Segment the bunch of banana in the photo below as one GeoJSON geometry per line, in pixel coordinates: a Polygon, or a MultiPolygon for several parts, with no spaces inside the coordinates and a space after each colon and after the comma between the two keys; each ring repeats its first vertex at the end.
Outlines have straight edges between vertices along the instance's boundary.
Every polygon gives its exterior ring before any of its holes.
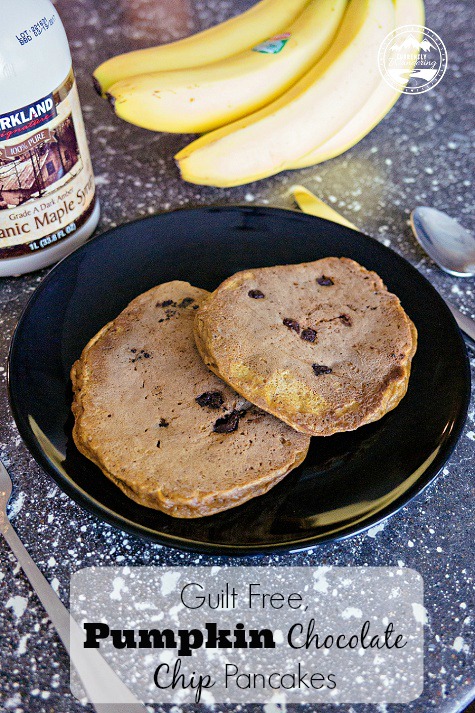
{"type": "MultiPolygon", "coordinates": [[[[124,79],[109,87],[107,94],[118,117],[150,130],[178,133],[201,133],[209,131],[248,115],[277,98],[298,81],[328,49],[337,31],[348,0],[310,0],[304,9],[290,25],[287,32],[275,37],[273,48],[282,50],[275,54],[259,51],[259,46],[207,65],[178,70],[146,73],[124,79]]],[[[269,48],[268,42],[261,49],[269,48]]]]}
{"type": "Polygon", "coordinates": [[[145,128],[162,131],[207,133],[180,151],[175,158],[184,179],[193,183],[223,187],[240,185],[275,174],[285,169],[306,167],[339,155],[363,138],[387,113],[400,95],[380,78],[377,59],[379,46],[389,32],[400,25],[424,25],[424,0],[262,0],[248,12],[197,35],[178,42],[113,58],[99,67],[94,74],[95,80],[107,94],[118,116],[145,128]],[[258,16],[266,32],[259,34],[255,23],[258,16]],[[240,32],[247,28],[248,32],[238,47],[240,32]],[[266,41],[271,32],[280,32],[278,36],[266,41]]]}

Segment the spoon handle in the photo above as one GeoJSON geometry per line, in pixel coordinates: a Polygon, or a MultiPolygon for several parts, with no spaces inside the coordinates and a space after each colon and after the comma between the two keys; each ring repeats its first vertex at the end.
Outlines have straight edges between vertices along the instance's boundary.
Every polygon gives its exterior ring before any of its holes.
{"type": "Polygon", "coordinates": [[[97,713],[146,713],[147,709],[133,694],[109,666],[96,649],[92,649],[85,652],[81,647],[84,640],[84,633],[54,591],[30,556],[8,519],[3,518],[1,531],[39,598],[58,633],[76,669],[86,694],[93,705],[97,713]],[[111,703],[111,701],[120,701],[120,703],[111,703]]]}
{"type": "Polygon", "coordinates": [[[462,332],[464,332],[475,344],[475,321],[471,318],[464,314],[449,302],[445,301],[457,322],[458,325],[462,332]]]}

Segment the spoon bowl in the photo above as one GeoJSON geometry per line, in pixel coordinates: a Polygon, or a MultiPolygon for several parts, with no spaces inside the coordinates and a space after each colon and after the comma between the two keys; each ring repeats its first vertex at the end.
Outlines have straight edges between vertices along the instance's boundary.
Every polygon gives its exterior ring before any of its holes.
{"type": "Polygon", "coordinates": [[[475,275],[475,237],[455,220],[445,213],[430,207],[418,207],[411,213],[411,226],[417,240],[426,253],[446,272],[456,277],[469,277],[475,275]]]}

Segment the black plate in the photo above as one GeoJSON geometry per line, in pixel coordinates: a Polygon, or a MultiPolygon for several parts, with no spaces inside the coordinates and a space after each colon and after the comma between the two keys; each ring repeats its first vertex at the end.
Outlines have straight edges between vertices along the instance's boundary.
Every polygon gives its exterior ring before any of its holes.
{"type": "Polygon", "coordinates": [[[296,550],[359,532],[398,510],[433,480],[452,452],[465,420],[470,390],[468,362],[462,337],[447,307],[432,286],[406,261],[371,238],[341,226],[297,212],[257,207],[210,207],[166,213],[118,227],[85,244],[55,267],[38,287],[22,315],[12,343],[9,366],[10,399],[18,429],[37,461],[72,498],[99,517],[129,532],[184,549],[224,554],[245,554],[279,550],[296,550]],[[138,505],[123,495],[92,463],[78,453],[71,439],[71,392],[68,371],[86,343],[105,323],[115,317],[133,297],[159,283],[177,278],[212,291],[229,274],[246,268],[309,261],[327,256],[348,256],[378,273],[391,291],[395,292],[417,327],[420,336],[407,395],[398,407],[379,421],[349,433],[314,439],[305,463],[267,494],[221,514],[194,520],[180,520],[138,505]]]}

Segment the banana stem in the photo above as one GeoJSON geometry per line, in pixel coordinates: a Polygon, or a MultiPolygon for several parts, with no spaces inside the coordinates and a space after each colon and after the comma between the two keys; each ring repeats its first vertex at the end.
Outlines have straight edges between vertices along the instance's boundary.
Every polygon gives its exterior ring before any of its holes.
{"type": "Polygon", "coordinates": [[[358,231],[358,228],[332,208],[315,196],[311,191],[300,185],[294,185],[291,190],[295,201],[302,212],[326,219],[352,229],[358,231]]]}

